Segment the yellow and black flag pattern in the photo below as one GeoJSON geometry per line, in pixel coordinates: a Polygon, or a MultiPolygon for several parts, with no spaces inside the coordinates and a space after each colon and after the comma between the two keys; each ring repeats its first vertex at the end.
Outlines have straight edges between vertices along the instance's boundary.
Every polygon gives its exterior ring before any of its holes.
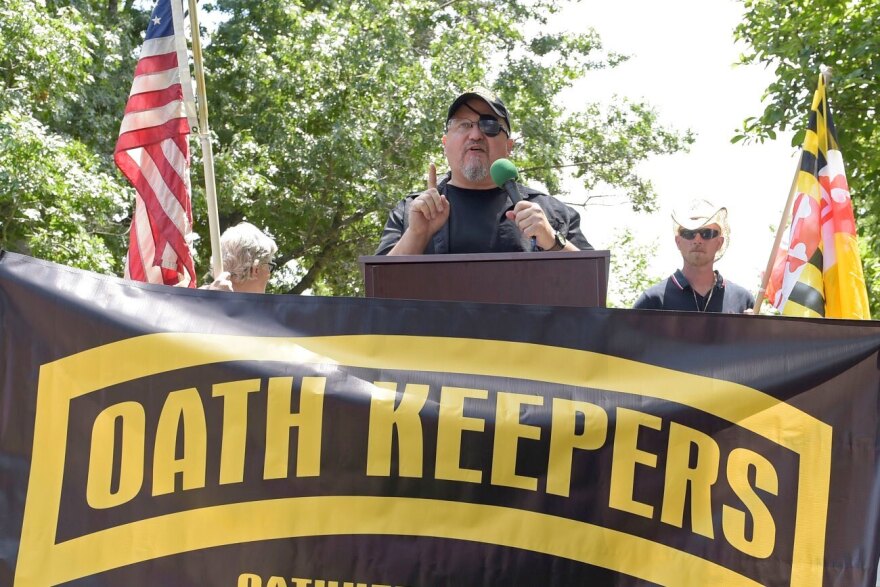
{"type": "Polygon", "coordinates": [[[820,74],[818,86],[814,96],[802,152],[801,165],[797,180],[797,194],[793,205],[787,250],[781,249],[777,256],[767,290],[767,299],[787,316],[870,319],[866,287],[858,247],[856,229],[851,199],[835,128],[827,100],[824,75],[820,74]]]}

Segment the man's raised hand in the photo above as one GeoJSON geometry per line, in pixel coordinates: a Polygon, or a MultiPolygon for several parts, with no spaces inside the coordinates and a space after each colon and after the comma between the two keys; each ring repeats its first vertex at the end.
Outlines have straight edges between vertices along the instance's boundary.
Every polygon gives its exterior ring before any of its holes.
{"type": "Polygon", "coordinates": [[[410,209],[409,220],[409,229],[416,233],[431,237],[445,224],[449,217],[450,208],[448,200],[438,192],[436,168],[434,164],[430,162],[428,170],[428,176],[427,189],[415,199],[410,209]]]}

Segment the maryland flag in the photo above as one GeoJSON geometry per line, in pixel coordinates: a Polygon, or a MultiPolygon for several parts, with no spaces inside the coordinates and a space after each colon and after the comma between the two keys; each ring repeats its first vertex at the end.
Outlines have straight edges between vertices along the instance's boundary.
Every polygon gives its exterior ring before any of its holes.
{"type": "Polygon", "coordinates": [[[803,147],[787,247],[781,247],[777,255],[765,297],[785,316],[822,317],[856,319],[870,319],[868,299],[858,247],[854,216],[842,158],[831,113],[827,101],[824,76],[820,73],[818,86],[813,101],[803,147]]]}

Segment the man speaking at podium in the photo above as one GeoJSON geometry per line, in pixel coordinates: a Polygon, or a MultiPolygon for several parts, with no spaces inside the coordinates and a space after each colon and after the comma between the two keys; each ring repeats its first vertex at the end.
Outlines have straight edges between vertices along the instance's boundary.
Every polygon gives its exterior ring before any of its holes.
{"type": "Polygon", "coordinates": [[[450,171],[438,184],[434,164],[429,165],[427,190],[411,194],[392,209],[377,251],[379,255],[400,255],[542,251],[575,251],[593,249],[579,229],[580,214],[560,200],[514,182],[516,171],[509,162],[504,161],[511,173],[507,176],[496,167],[489,173],[493,163],[510,155],[514,144],[508,111],[500,99],[485,88],[476,88],[457,97],[448,109],[445,132],[441,140],[450,171]]]}

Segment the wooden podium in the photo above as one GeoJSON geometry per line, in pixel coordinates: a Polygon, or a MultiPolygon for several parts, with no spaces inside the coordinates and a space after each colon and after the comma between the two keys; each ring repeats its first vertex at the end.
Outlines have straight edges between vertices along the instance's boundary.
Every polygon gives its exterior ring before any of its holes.
{"type": "Polygon", "coordinates": [[[365,283],[366,297],[405,299],[484,302],[588,307],[605,307],[609,272],[610,254],[606,249],[601,251],[470,254],[387,256],[363,256],[359,258],[365,283]]]}

